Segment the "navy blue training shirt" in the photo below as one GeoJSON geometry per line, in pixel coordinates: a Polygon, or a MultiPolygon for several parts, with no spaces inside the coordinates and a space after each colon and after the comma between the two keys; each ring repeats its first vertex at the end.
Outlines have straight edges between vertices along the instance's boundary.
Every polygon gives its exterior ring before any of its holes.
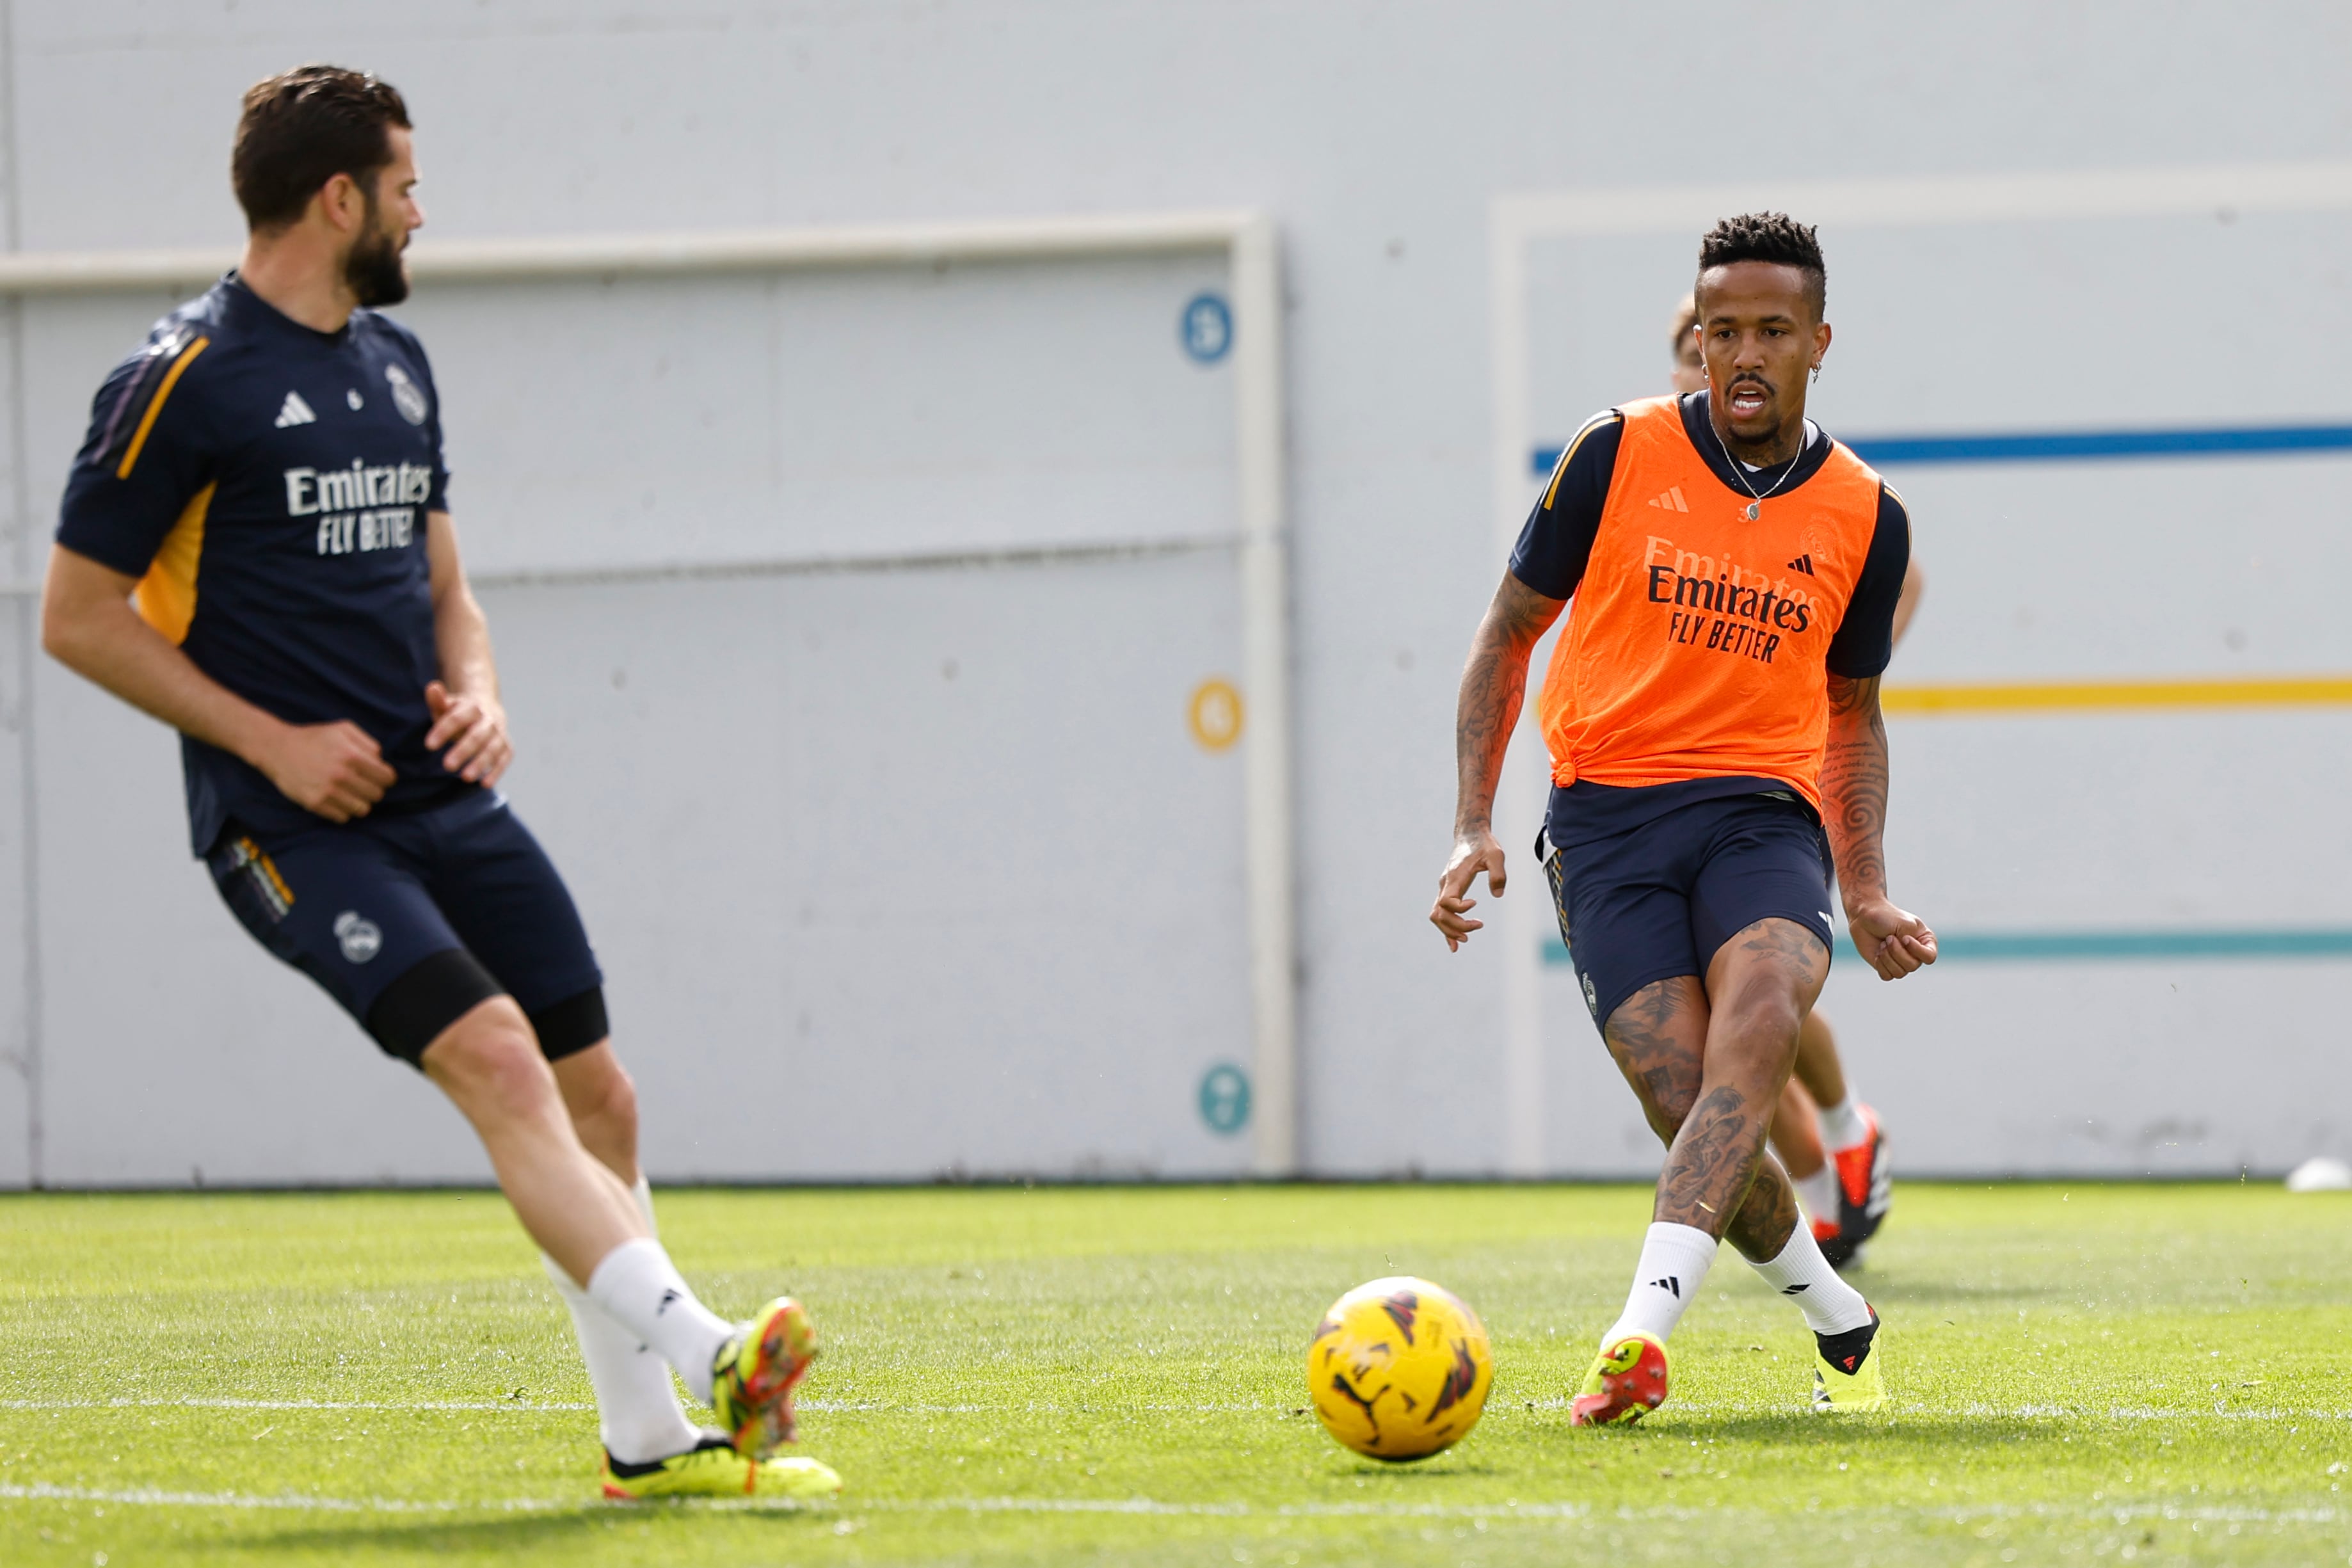
{"type": "MultiPolygon", "coordinates": [[[[438,402],[425,353],[411,331],[373,310],[356,310],[341,331],[324,333],[294,322],[231,275],[155,324],[145,345],[104,379],[64,497],[57,541],[67,549],[141,581],[139,613],[223,687],[291,724],[351,721],[371,733],[399,776],[376,811],[415,810],[474,786],[454,778],[423,742],[432,722],[424,689],[439,673],[426,546],[426,513],[447,508],[438,402]]],[[[323,821],[283,795],[261,773],[229,753],[184,735],[183,752],[193,845],[203,855],[230,820],[264,836],[318,826],[323,821]]]]}

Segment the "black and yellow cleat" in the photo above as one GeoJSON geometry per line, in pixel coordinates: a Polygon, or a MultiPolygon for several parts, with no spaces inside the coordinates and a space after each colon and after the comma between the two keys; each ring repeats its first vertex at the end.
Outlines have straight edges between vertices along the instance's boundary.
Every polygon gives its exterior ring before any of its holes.
{"type": "Polygon", "coordinates": [[[1864,1327],[1836,1335],[1816,1335],[1817,1348],[1816,1375],[1811,1408],[1821,1415],[1864,1413],[1883,1409],[1886,1403],[1878,1336],[1882,1324],[1874,1308],[1869,1321],[1864,1327]]]}
{"type": "Polygon", "coordinates": [[[815,1331],[803,1307],[791,1297],[773,1300],[723,1344],[713,1363],[713,1405],[720,1426],[730,1435],[738,1452],[749,1459],[762,1460],[797,1436],[792,1400],[793,1389],[805,1375],[818,1350],[815,1331]]]}
{"type": "Polygon", "coordinates": [[[724,1431],[706,1430],[696,1447],[681,1454],[640,1464],[617,1462],[608,1451],[604,1454],[603,1491],[609,1500],[637,1500],[692,1497],[751,1497],[803,1500],[827,1499],[838,1494],[842,1484],[838,1474],[819,1461],[803,1458],[753,1460],[739,1453],[732,1439],[724,1431]]]}

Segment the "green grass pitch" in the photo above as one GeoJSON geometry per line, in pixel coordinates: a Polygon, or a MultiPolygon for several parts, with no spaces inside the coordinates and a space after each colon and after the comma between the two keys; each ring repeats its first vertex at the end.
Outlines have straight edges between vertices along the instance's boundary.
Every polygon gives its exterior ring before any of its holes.
{"type": "Polygon", "coordinates": [[[1833,1421],[1808,1415],[1810,1339],[1728,1251],[1675,1339],[1675,1398],[1635,1432],[1571,1431],[1562,1398],[1622,1299],[1650,1198],[1637,1189],[1411,1187],[669,1192],[661,1197],[666,1240],[714,1307],[739,1311],[785,1288],[809,1300],[830,1342],[805,1400],[803,1448],[838,1466],[849,1489],[824,1507],[604,1505],[595,1496],[593,1419],[563,1312],[495,1194],[10,1197],[0,1210],[0,1563],[30,1564],[424,1563],[1316,1563],[2347,1562],[2352,1538],[2343,1486],[2352,1479],[2352,1265],[2345,1201],[2258,1187],[1906,1186],[1863,1279],[1885,1318],[1893,1414],[1833,1421]],[[1346,1287],[1387,1272],[1422,1273],[1464,1294],[1493,1332],[1498,1374],[1483,1425],[1457,1449],[1415,1467],[1358,1460],[1302,1414],[1304,1346],[1321,1309],[1346,1287]]]}

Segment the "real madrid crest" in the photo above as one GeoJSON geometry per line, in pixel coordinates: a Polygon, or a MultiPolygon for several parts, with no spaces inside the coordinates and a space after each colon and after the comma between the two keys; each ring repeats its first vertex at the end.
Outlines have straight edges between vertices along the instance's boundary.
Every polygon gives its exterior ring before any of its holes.
{"type": "Polygon", "coordinates": [[[399,363],[386,364],[384,372],[395,406],[404,418],[412,425],[421,426],[428,416],[430,410],[429,403],[424,392],[399,363]]]}

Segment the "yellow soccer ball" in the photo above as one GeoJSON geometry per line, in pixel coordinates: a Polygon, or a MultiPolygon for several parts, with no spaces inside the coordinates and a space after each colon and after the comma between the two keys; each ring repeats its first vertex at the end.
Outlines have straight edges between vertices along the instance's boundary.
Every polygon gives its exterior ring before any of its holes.
{"type": "Polygon", "coordinates": [[[1416,1278],[1398,1277],[1373,1280],[1344,1294],[1325,1314],[1307,1353],[1308,1386],[1314,1407],[1325,1428],[1343,1446],[1373,1458],[1401,1462],[1436,1454],[1465,1436],[1478,1421],[1493,1378],[1488,1334],[1471,1308],[1444,1289],[1416,1278]]]}

